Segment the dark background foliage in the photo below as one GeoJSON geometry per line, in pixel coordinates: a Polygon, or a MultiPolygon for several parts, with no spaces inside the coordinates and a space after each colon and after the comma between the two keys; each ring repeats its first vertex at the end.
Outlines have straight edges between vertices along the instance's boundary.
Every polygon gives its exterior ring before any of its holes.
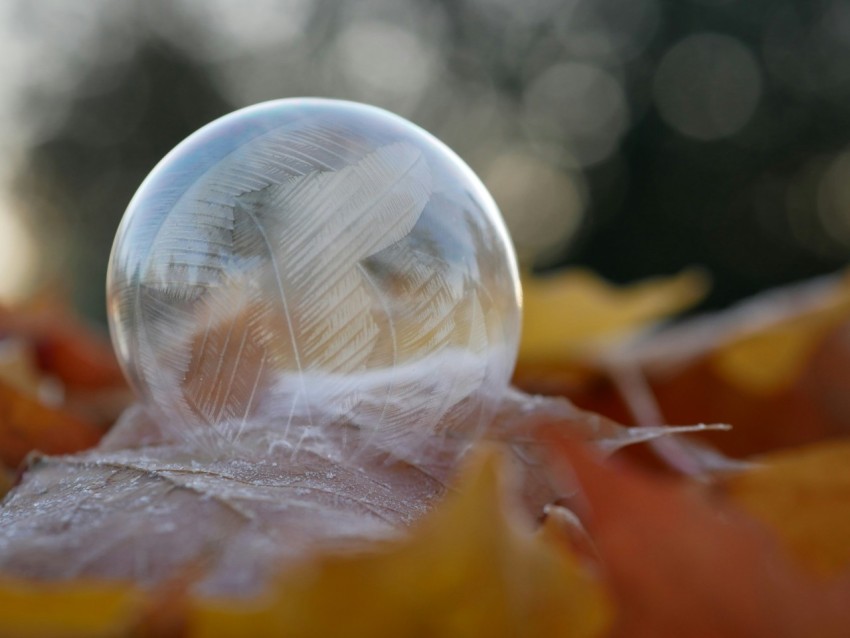
{"type": "Polygon", "coordinates": [[[491,188],[509,223],[524,267],[545,270],[567,264],[584,264],[619,282],[700,265],[712,274],[716,286],[705,307],[720,307],[757,290],[844,266],[850,243],[850,53],[850,5],[842,0],[513,0],[293,0],[34,3],[17,0],[2,11],[6,30],[14,35],[16,81],[7,79],[9,189],[40,258],[29,280],[69,279],[75,302],[90,316],[103,319],[105,269],[112,237],[126,204],[145,175],[172,146],[204,123],[235,108],[266,99],[316,94],[369,102],[400,113],[438,135],[468,161],[491,188]]]}

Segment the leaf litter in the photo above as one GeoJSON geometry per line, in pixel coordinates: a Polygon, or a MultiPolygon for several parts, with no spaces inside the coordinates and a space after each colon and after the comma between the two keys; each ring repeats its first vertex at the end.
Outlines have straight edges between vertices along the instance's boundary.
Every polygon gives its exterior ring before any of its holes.
{"type": "MultiPolygon", "coordinates": [[[[153,587],[188,569],[200,574],[196,591],[207,594],[256,595],[284,566],[309,554],[360,549],[375,541],[397,538],[415,521],[422,517],[446,491],[455,470],[452,461],[417,464],[403,461],[380,449],[350,457],[270,446],[260,430],[246,432],[242,443],[230,457],[213,454],[208,448],[170,439],[141,409],[131,410],[99,447],[73,456],[35,458],[0,511],[0,572],[44,580],[68,580],[82,577],[127,580],[153,587]]],[[[511,390],[485,439],[508,445],[522,474],[527,507],[539,515],[544,504],[558,498],[542,461],[543,451],[534,434],[537,423],[558,421],[565,436],[578,437],[609,449],[667,434],[665,428],[627,429],[597,415],[581,412],[565,400],[534,398],[511,390]]],[[[446,437],[444,441],[448,460],[458,457],[454,446],[469,443],[446,437]]],[[[321,451],[326,452],[327,439],[323,439],[321,451]]]]}
{"type": "MultiPolygon", "coordinates": [[[[462,596],[482,582],[497,584],[512,575],[467,569],[460,589],[411,585],[407,600],[401,588],[374,588],[408,563],[392,561],[422,538],[422,530],[471,489],[468,479],[453,480],[452,463],[418,466],[377,452],[328,469],[309,455],[293,465],[292,451],[281,449],[230,462],[200,458],[134,408],[97,448],[74,456],[36,458],[0,511],[0,554],[7,560],[16,553],[3,545],[10,529],[33,530],[21,558],[35,562],[43,548],[54,564],[44,579],[69,579],[67,584],[39,584],[21,571],[0,584],[0,609],[16,609],[2,614],[6,635],[123,635],[175,623],[154,635],[232,635],[240,627],[299,627],[303,636],[340,613],[341,583],[366,582],[351,600],[371,611],[372,625],[351,625],[380,636],[382,613],[400,612],[384,626],[402,633],[439,619],[441,635],[476,635],[488,620],[463,608],[476,600],[462,596]],[[345,522],[328,537],[297,527],[284,509],[270,506],[284,493],[317,524],[345,522]],[[232,537],[250,545],[253,556],[239,576],[216,581],[217,570],[242,569],[243,555],[226,549],[232,537]],[[175,542],[168,511],[188,533],[205,539],[187,549],[175,542]],[[80,578],[86,574],[118,579],[92,587],[80,578]],[[162,511],[145,509],[154,501],[126,502],[163,494],[162,511]],[[127,575],[153,586],[147,593],[126,585],[127,575]],[[287,600],[310,601],[299,618],[287,600]],[[265,516],[281,522],[281,529],[264,529],[265,516]],[[109,574],[108,556],[118,557],[120,569],[109,574]],[[335,479],[350,481],[350,493],[340,493],[335,479]],[[91,522],[89,539],[75,528],[91,522]],[[460,601],[452,608],[439,605],[445,600],[460,601]],[[237,593],[239,577],[249,588],[237,593]],[[234,592],[250,598],[221,598],[234,592]],[[374,536],[356,538],[358,529],[374,536]],[[280,551],[292,540],[293,552],[280,551]],[[423,606],[410,605],[419,596],[423,606]]],[[[526,516],[514,509],[482,528],[456,517],[440,519],[448,529],[486,529],[496,535],[554,500],[572,505],[573,512],[550,504],[543,532],[549,561],[553,547],[567,558],[559,577],[572,574],[573,590],[558,589],[563,617],[551,610],[537,617],[567,624],[501,623],[491,635],[547,634],[601,636],[805,635],[842,636],[850,623],[845,606],[849,596],[843,487],[847,466],[845,444],[827,442],[806,452],[793,450],[757,460],[748,470],[723,477],[718,494],[679,480],[661,480],[618,464],[600,463],[580,447],[562,444],[566,431],[610,449],[653,430],[627,429],[600,414],[582,411],[566,401],[509,393],[503,411],[484,437],[505,447],[518,474],[526,516]],[[555,420],[557,435],[539,438],[539,425],[555,420]]],[[[485,516],[487,501],[480,501],[464,500],[468,516],[485,516]]],[[[497,608],[517,606],[517,589],[505,599],[486,598],[497,608]]],[[[480,534],[464,551],[470,554],[488,545],[480,534]]],[[[815,321],[825,339],[833,339],[835,329],[815,321]]],[[[552,599],[528,584],[537,600],[552,599]]],[[[652,373],[647,377],[653,393],[658,387],[652,373]]],[[[817,356],[817,346],[807,346],[808,357],[817,356]]],[[[532,575],[512,580],[529,583],[532,575]]],[[[353,602],[346,613],[358,614],[353,602]]]]}

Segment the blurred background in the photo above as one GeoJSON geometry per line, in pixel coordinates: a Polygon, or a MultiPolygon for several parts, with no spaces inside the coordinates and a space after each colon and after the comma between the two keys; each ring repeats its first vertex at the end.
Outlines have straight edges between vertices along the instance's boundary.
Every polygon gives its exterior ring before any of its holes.
{"type": "Polygon", "coordinates": [[[37,288],[59,282],[86,316],[103,322],[105,270],[112,239],[126,205],[145,175],[168,150],[196,128],[235,108],[274,98],[305,95],[347,98],[386,107],[425,127],[457,151],[488,184],[507,219],[524,269],[540,271],[581,263],[620,283],[700,265],[712,274],[715,288],[703,307],[720,307],[763,288],[840,268],[850,255],[850,6],[844,0],[238,0],[5,0],[0,11],[0,301],[15,301],[37,288]]]}

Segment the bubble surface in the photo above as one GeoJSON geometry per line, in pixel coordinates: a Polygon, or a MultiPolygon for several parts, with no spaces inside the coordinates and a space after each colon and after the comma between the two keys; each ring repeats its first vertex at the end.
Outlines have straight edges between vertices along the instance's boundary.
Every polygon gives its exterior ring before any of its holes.
{"type": "Polygon", "coordinates": [[[472,171],[448,147],[408,121],[378,108],[335,100],[289,99],[264,103],[235,112],[200,129],[168,154],[144,181],[126,211],[114,243],[107,284],[108,312],[113,342],[128,379],[143,402],[179,436],[215,445],[237,443],[250,432],[265,431],[273,443],[296,448],[310,442],[336,440],[349,450],[375,445],[409,454],[436,434],[473,435],[486,423],[513,370],[518,346],[521,296],[513,250],[495,203],[472,171]]]}

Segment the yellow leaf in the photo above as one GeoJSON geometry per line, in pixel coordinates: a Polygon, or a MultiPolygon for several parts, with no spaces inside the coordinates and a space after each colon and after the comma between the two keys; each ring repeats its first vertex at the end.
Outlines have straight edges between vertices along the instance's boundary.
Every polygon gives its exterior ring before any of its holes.
{"type": "Polygon", "coordinates": [[[5,638],[95,638],[129,635],[139,620],[142,604],[141,594],[126,587],[115,584],[72,583],[68,584],[37,584],[8,580],[0,580],[0,634],[5,638]]]}
{"type": "Polygon", "coordinates": [[[769,395],[791,386],[796,380],[815,348],[828,332],[850,318],[850,278],[845,277],[827,285],[801,289],[793,288],[775,293],[759,304],[754,302],[741,313],[740,333],[718,348],[711,356],[711,362],[715,370],[729,382],[741,389],[757,395],[769,395]]]}
{"type": "Polygon", "coordinates": [[[707,279],[699,272],[687,271],[671,278],[655,278],[624,287],[611,285],[590,272],[582,270],[570,270],[553,277],[535,279],[529,278],[523,281],[524,319],[519,359],[522,364],[535,364],[568,363],[587,354],[590,348],[630,334],[692,306],[703,297],[707,289],[707,279]]]}
{"type": "Polygon", "coordinates": [[[407,636],[545,636],[590,637],[603,635],[612,614],[599,584],[582,571],[567,550],[519,525],[518,514],[504,503],[499,460],[493,454],[482,461],[460,483],[458,493],[452,495],[400,545],[367,555],[323,558],[316,564],[289,572],[268,598],[248,602],[198,601],[192,615],[190,635],[196,638],[278,635],[305,637],[344,636],[369,638],[407,636]]]}
{"type": "Polygon", "coordinates": [[[754,469],[728,479],[727,488],[733,499],[758,519],[773,528],[791,551],[818,572],[832,574],[847,570],[850,566],[850,458],[850,439],[846,439],[773,453],[759,459],[762,463],[754,469]]]}

